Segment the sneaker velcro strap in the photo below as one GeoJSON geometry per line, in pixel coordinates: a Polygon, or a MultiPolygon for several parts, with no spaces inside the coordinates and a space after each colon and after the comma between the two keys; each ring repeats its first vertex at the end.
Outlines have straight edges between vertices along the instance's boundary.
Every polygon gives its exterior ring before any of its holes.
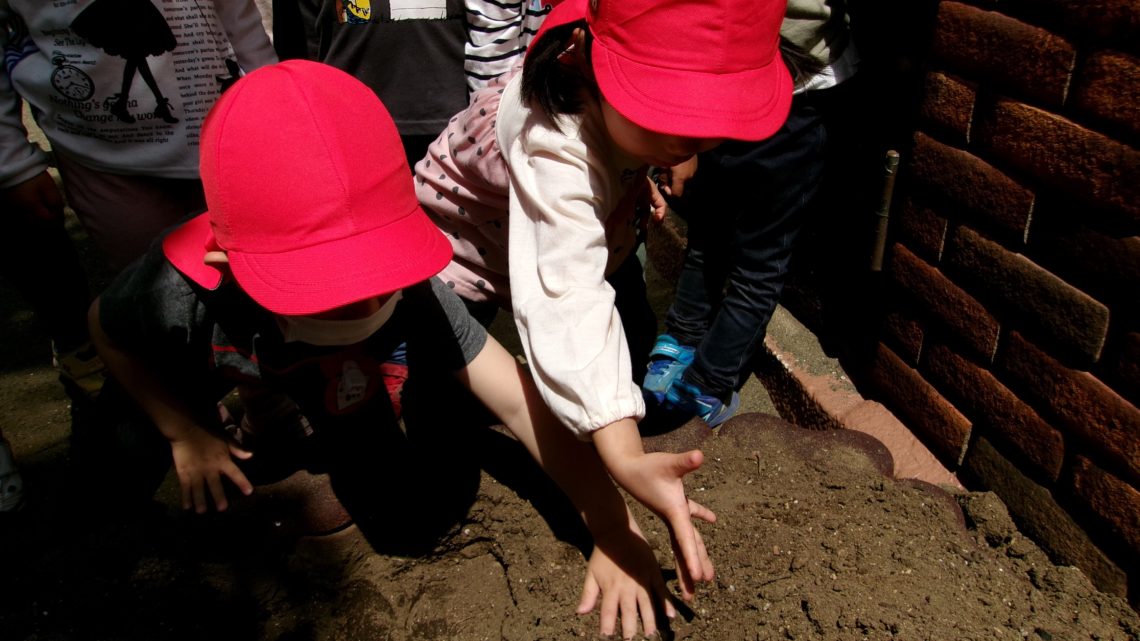
{"type": "Polygon", "coordinates": [[[651,359],[655,357],[662,356],[676,360],[685,360],[691,349],[675,343],[669,343],[658,341],[655,345],[650,354],[651,359]]]}

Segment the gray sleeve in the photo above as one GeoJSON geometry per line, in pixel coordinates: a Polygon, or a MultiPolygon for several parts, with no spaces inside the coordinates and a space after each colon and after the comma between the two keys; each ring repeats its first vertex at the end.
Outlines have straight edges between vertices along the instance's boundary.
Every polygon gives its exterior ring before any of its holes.
{"type": "Polygon", "coordinates": [[[111,339],[127,347],[154,349],[161,344],[164,348],[173,345],[183,346],[191,342],[191,336],[199,334],[196,330],[202,307],[192,289],[181,275],[166,260],[161,251],[161,244],[156,242],[143,256],[120,274],[100,296],[100,324],[111,339]]]}
{"type": "Polygon", "coordinates": [[[439,364],[450,370],[459,370],[469,364],[483,349],[487,340],[487,330],[473,318],[460,298],[438,278],[433,277],[429,281],[404,289],[404,299],[413,303],[409,323],[409,337],[416,345],[409,345],[409,351],[430,351],[439,364]]]}

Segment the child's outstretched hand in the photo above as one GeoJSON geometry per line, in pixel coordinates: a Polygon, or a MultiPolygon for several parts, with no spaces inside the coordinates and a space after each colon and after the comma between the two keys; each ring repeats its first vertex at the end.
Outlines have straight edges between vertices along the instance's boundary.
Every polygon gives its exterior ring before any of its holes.
{"type": "Polygon", "coordinates": [[[586,614],[593,611],[601,595],[600,633],[606,636],[614,634],[617,619],[620,614],[623,638],[628,639],[636,635],[639,616],[645,637],[653,635],[657,628],[656,615],[661,612],[671,619],[676,613],[655,557],[640,532],[628,530],[620,535],[596,541],[588,564],[586,577],[577,613],[586,614]]]}
{"type": "Polygon", "coordinates": [[[703,461],[703,456],[699,449],[684,453],[651,453],[631,458],[618,470],[610,468],[615,480],[640,502],[663,519],[668,527],[677,567],[682,599],[692,600],[696,582],[712,581],[715,574],[702,538],[691,521],[696,518],[712,523],[717,519],[712,511],[685,496],[682,480],[685,475],[699,467],[703,461]]]}
{"type": "Polygon", "coordinates": [[[669,530],[677,567],[682,598],[686,600],[693,599],[695,582],[711,581],[715,574],[702,538],[693,525],[692,519],[696,518],[712,523],[717,519],[712,511],[686,497],[683,484],[684,476],[700,467],[703,462],[703,454],[698,450],[681,453],[644,453],[635,424],[632,429],[616,423],[594,433],[594,442],[605,464],[614,480],[644,505],[664,520],[669,530]]]}
{"type": "Polygon", "coordinates": [[[251,457],[252,453],[241,449],[235,444],[204,429],[192,429],[170,442],[176,471],[181,487],[182,507],[186,510],[193,508],[199,515],[209,510],[206,495],[208,489],[217,511],[226,511],[228,504],[222,480],[224,475],[245,495],[251,495],[253,486],[234,462],[234,458],[245,460],[251,457]]]}

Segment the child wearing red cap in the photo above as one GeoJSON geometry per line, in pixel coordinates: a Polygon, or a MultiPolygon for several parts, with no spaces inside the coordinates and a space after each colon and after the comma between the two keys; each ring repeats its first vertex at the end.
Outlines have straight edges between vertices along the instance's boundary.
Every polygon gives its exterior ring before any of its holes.
{"type": "MultiPolygon", "coordinates": [[[[416,167],[418,198],[438,226],[451,237],[456,256],[440,275],[445,283],[474,305],[511,308],[538,387],[555,414],[583,439],[592,439],[616,480],[628,489],[637,483],[626,474],[643,454],[636,425],[646,411],[638,379],[643,372],[656,328],[647,301],[641,267],[634,253],[639,243],[638,208],[649,202],[647,167],[676,165],[728,138],[760,140],[778,130],[787,115],[793,90],[790,75],[779,55],[779,28],[785,5],[778,0],[566,0],[551,11],[518,72],[473,96],[471,107],[456,116],[416,167]]],[[[663,213],[659,196],[652,204],[655,216],[663,213]]]]}
{"type": "MultiPolygon", "coordinates": [[[[625,625],[636,625],[639,614],[648,634],[656,629],[655,608],[671,616],[674,611],[653,555],[593,448],[574,439],[537,399],[531,379],[468,313],[459,299],[433,276],[451,259],[450,245],[417,204],[394,122],[372,91],[347,74],[317,62],[291,61],[256,70],[233,86],[210,113],[203,128],[201,170],[209,210],[173,230],[113,283],[91,308],[91,333],[109,369],[168,440],[186,509],[228,508],[224,479],[247,495],[253,488],[238,462],[253,455],[222,432],[216,405],[221,395],[238,384],[269,388],[289,395],[318,435],[358,426],[373,429],[396,422],[376,369],[397,343],[405,341],[415,364],[450,371],[510,428],[577,506],[595,539],[579,611],[588,612],[602,594],[602,631],[613,630],[619,610],[625,625]]],[[[707,516],[707,510],[686,502],[681,480],[694,466],[690,455],[660,454],[642,468],[642,499],[659,512],[669,503],[685,504],[684,522],[669,522],[671,531],[690,538],[689,510],[707,516]]],[[[711,569],[702,544],[693,551],[711,569]]]]}

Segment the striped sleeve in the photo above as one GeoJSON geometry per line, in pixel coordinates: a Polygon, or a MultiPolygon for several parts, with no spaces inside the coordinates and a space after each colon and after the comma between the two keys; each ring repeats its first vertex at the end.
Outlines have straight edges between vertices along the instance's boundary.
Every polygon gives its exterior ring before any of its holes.
{"type": "Polygon", "coordinates": [[[466,0],[466,13],[468,37],[465,47],[464,67],[469,91],[474,92],[485,87],[493,79],[507,72],[520,60],[542,21],[552,8],[548,0],[466,0]]]}

